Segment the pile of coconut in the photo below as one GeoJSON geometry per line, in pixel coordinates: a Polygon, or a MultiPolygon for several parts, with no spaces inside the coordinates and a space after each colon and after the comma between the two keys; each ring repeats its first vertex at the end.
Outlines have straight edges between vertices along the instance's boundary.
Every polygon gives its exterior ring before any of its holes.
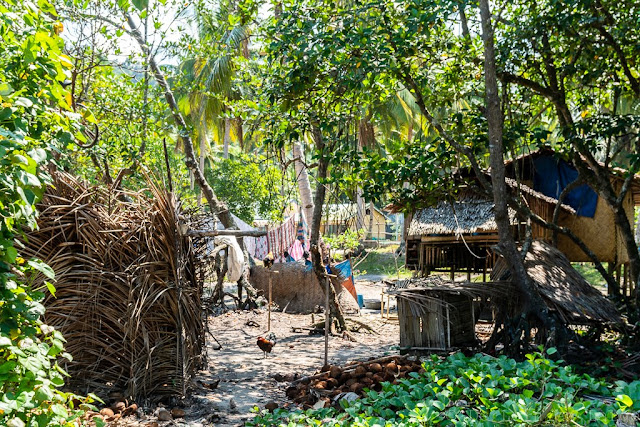
{"type": "Polygon", "coordinates": [[[382,390],[382,382],[396,383],[401,379],[409,377],[412,372],[424,373],[420,360],[410,360],[402,356],[390,356],[384,358],[371,360],[363,363],[353,362],[344,367],[328,365],[324,366],[319,374],[294,381],[286,391],[287,397],[304,408],[317,408],[335,405],[342,399],[351,400],[363,395],[364,390],[382,390]]]}

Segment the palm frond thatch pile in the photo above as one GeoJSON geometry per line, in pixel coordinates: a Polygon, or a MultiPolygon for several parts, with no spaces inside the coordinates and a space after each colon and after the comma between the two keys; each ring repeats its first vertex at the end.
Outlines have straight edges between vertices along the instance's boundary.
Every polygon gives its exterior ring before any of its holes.
{"type": "MultiPolygon", "coordinates": [[[[171,195],[150,183],[147,193],[113,193],[101,187],[89,187],[67,174],[55,173],[54,187],[49,189],[39,206],[39,229],[26,235],[24,255],[45,260],[56,272],[56,295],[46,297],[46,323],[59,329],[67,340],[66,349],[74,358],[63,367],[72,375],[70,385],[80,391],[104,395],[113,390],[121,391],[135,398],[166,395],[184,395],[191,377],[204,363],[204,324],[202,320],[201,295],[202,284],[196,281],[192,246],[176,232],[181,208],[171,195]]],[[[44,288],[45,277],[38,275],[32,279],[44,288]]]]}
{"type": "MultiPolygon", "coordinates": [[[[550,309],[555,310],[567,325],[585,325],[594,324],[612,326],[621,325],[623,321],[615,305],[589,283],[579,272],[574,269],[566,256],[556,248],[543,241],[535,240],[532,245],[524,261],[527,272],[536,286],[539,293],[550,309]]],[[[503,280],[511,280],[507,262],[502,257],[495,266],[491,274],[492,279],[503,280]]]]}

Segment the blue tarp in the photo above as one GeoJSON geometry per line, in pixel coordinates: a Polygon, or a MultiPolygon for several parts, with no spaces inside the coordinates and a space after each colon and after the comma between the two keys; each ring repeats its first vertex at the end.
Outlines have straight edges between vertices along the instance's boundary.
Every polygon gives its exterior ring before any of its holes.
{"type": "MultiPolygon", "coordinates": [[[[571,165],[563,160],[559,160],[550,155],[537,157],[534,161],[534,190],[538,191],[547,196],[557,199],[565,187],[575,180],[578,175],[577,170],[571,165]]],[[[598,195],[588,185],[584,184],[569,192],[564,200],[564,203],[574,208],[579,216],[593,217],[595,213],[598,195]]]]}

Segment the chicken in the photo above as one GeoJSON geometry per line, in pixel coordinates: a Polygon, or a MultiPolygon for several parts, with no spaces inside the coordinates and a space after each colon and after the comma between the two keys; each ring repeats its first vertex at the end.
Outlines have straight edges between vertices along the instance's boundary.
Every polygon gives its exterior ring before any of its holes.
{"type": "Polygon", "coordinates": [[[263,261],[263,264],[265,268],[269,269],[273,266],[274,262],[274,258],[275,259],[271,251],[268,254],[263,261]]]}
{"type": "Polygon", "coordinates": [[[271,352],[276,343],[276,337],[274,333],[270,332],[267,336],[266,338],[262,337],[258,337],[257,342],[258,347],[264,352],[264,357],[266,358],[267,357],[267,353],[271,352]]]}

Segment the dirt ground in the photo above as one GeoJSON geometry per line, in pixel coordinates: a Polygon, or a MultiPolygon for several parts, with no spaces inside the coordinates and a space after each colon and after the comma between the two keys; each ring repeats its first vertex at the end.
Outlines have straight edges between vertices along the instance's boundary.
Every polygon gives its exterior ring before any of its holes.
{"type": "MultiPolygon", "coordinates": [[[[119,425],[149,425],[154,426],[185,425],[197,427],[202,426],[241,426],[254,416],[251,409],[257,406],[262,410],[267,402],[274,401],[281,407],[290,404],[284,394],[289,382],[278,382],[272,377],[277,374],[310,375],[320,370],[324,362],[324,335],[310,335],[307,330],[294,329],[294,327],[310,327],[313,318],[316,322],[323,318],[323,314],[309,315],[273,312],[271,316],[271,331],[275,333],[277,343],[266,359],[256,344],[257,337],[267,335],[267,312],[265,308],[251,311],[231,311],[209,318],[209,329],[223,348],[218,349],[214,340],[208,337],[208,368],[195,378],[194,391],[185,401],[175,403],[185,411],[185,417],[169,421],[159,421],[156,416],[158,409],[145,408],[144,415],[139,412],[136,422],[121,420],[119,425]]],[[[361,313],[347,316],[371,327],[376,333],[362,331],[351,334],[355,342],[338,335],[329,337],[329,363],[341,365],[354,360],[362,360],[398,353],[399,331],[397,319],[382,319],[379,310],[364,309],[361,313]]],[[[357,290],[367,300],[380,300],[382,285],[369,282],[356,282],[357,290]]],[[[392,302],[392,314],[396,303],[392,302]]]]}

